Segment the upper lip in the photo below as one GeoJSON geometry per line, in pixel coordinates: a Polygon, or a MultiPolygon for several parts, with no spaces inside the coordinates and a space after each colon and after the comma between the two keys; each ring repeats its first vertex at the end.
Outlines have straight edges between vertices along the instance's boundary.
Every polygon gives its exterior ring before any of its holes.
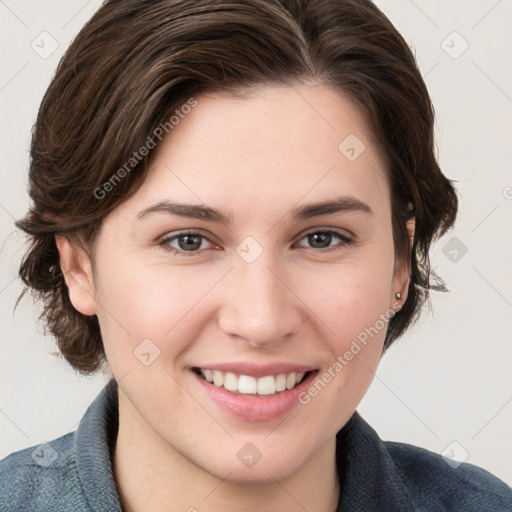
{"type": "Polygon", "coordinates": [[[245,362],[227,362],[225,363],[198,365],[193,368],[198,368],[221,371],[222,372],[231,372],[240,375],[246,375],[256,377],[261,377],[271,375],[287,374],[295,372],[298,373],[304,373],[315,370],[317,368],[307,365],[283,362],[279,362],[263,365],[257,365],[253,363],[245,362]]]}

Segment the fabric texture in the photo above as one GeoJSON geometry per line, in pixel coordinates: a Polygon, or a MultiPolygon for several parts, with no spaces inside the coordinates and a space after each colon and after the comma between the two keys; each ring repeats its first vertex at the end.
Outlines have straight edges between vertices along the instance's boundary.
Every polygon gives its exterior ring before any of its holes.
{"type": "MultiPolygon", "coordinates": [[[[336,512],[428,512],[442,511],[485,512],[512,512],[512,489],[500,480],[481,468],[465,463],[454,468],[438,454],[403,443],[384,442],[356,411],[348,422],[337,434],[337,463],[341,492],[341,497],[336,512]]],[[[119,512],[123,510],[117,493],[111,462],[111,450],[118,431],[118,403],[116,382],[112,379],[104,388],[86,411],[76,431],[60,437],[50,442],[18,451],[0,461],[0,512],[119,512]]]]}

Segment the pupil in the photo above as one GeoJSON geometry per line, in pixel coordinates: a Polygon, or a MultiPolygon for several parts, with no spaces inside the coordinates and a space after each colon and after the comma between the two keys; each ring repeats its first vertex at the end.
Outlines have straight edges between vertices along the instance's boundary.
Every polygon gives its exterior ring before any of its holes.
{"type": "Polygon", "coordinates": [[[200,237],[196,235],[182,235],[184,236],[180,237],[179,244],[181,249],[199,249],[201,242],[200,237]],[[186,240],[186,242],[182,243],[183,240],[186,240]]]}
{"type": "Polygon", "coordinates": [[[319,248],[318,243],[322,244],[323,243],[327,242],[327,246],[329,246],[331,241],[332,235],[328,233],[315,233],[311,235],[310,236],[310,242],[312,246],[312,247],[319,248]]]}

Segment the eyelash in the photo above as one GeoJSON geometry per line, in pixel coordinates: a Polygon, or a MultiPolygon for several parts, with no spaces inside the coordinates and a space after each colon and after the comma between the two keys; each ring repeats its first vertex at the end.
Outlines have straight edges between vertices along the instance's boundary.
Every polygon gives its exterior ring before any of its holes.
{"type": "MultiPolygon", "coordinates": [[[[177,249],[168,245],[171,242],[182,237],[189,235],[198,236],[206,240],[212,244],[216,244],[209,237],[197,232],[189,231],[183,231],[169,237],[167,237],[161,240],[158,245],[162,247],[165,251],[174,253],[174,255],[182,256],[186,257],[198,255],[206,249],[194,251],[185,251],[177,249]]],[[[318,234],[328,234],[333,235],[341,240],[341,243],[334,246],[323,249],[309,248],[316,252],[331,252],[331,250],[339,250],[351,244],[354,241],[341,232],[333,229],[320,228],[309,232],[303,235],[299,242],[311,235],[318,234]]]]}

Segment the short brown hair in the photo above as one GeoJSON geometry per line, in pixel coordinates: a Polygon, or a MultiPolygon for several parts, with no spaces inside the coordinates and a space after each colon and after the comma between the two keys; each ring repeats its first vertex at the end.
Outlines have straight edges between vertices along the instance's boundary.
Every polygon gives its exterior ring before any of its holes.
{"type": "Polygon", "coordinates": [[[48,331],[56,338],[60,352],[77,371],[87,375],[98,370],[105,356],[97,317],[83,315],[72,307],[60,265],[54,234],[61,233],[80,238],[90,250],[98,233],[103,218],[138,189],[146,177],[146,157],[100,199],[94,192],[131,158],[133,151],[143,146],[150,134],[191,97],[210,92],[234,93],[249,87],[270,84],[291,85],[307,81],[332,86],[345,93],[369,120],[370,129],[385,159],[391,189],[393,237],[397,259],[410,265],[411,280],[405,305],[389,322],[384,345],[386,350],[417,318],[432,289],[447,290],[443,283],[430,269],[429,250],[432,241],[444,234],[454,223],[457,211],[457,198],[452,182],[441,173],[434,150],[434,112],[427,90],[410,48],[383,13],[370,0],[245,0],[236,2],[217,0],[107,0],[76,37],[64,55],[41,104],[33,132],[28,190],[32,201],[28,214],[15,224],[30,236],[31,244],[21,264],[19,276],[44,304],[42,315],[48,331]],[[405,222],[415,216],[415,240],[411,252],[405,222]]]}

